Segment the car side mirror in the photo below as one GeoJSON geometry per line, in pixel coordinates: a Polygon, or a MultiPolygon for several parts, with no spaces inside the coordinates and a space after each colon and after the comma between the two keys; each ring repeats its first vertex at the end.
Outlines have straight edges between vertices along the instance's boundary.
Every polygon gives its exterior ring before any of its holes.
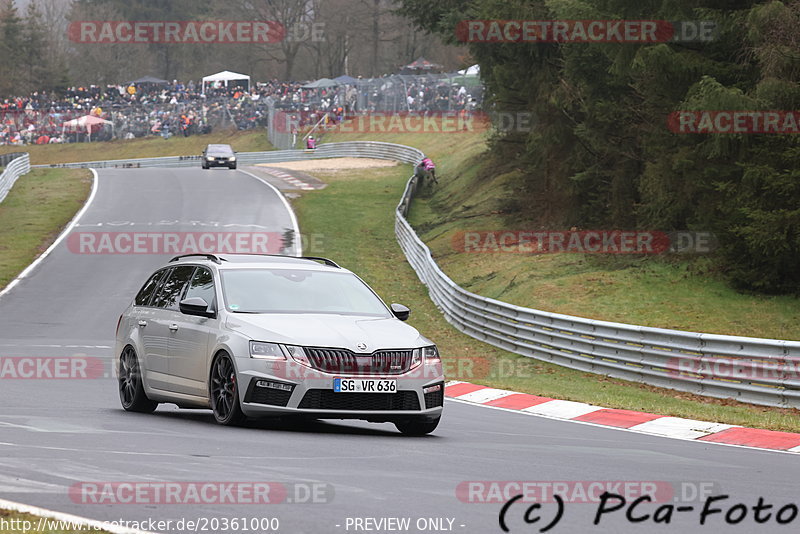
{"type": "Polygon", "coordinates": [[[402,321],[406,321],[409,317],[410,313],[410,309],[402,304],[392,303],[390,308],[395,317],[402,321]]]}
{"type": "Polygon", "coordinates": [[[216,315],[214,310],[209,309],[209,305],[202,297],[193,297],[182,300],[179,304],[179,308],[182,314],[205,317],[215,317],[216,315]]]}

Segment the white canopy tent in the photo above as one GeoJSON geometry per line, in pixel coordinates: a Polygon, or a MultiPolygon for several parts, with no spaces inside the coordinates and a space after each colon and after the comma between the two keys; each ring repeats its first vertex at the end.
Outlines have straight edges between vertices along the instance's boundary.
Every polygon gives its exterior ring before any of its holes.
{"type": "Polygon", "coordinates": [[[480,74],[480,66],[477,64],[471,66],[466,69],[458,71],[458,75],[459,74],[467,76],[479,76],[480,74]]]}
{"type": "Polygon", "coordinates": [[[250,76],[229,71],[223,71],[218,73],[203,77],[202,80],[202,93],[205,94],[206,83],[224,82],[226,89],[229,81],[239,81],[246,80],[248,91],[250,87],[250,76]]]}
{"type": "Polygon", "coordinates": [[[92,128],[93,126],[110,124],[113,132],[114,125],[112,121],[106,120],[93,115],[88,115],[64,122],[62,126],[62,135],[68,130],[79,131],[77,130],[85,128],[90,142],[91,140],[92,128]]]}

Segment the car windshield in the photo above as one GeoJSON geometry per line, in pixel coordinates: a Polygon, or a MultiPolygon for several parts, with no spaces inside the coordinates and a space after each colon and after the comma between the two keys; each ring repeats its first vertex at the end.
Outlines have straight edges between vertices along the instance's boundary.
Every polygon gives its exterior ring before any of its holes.
{"type": "Polygon", "coordinates": [[[233,153],[232,149],[226,145],[209,145],[206,150],[207,154],[222,155],[232,155],[233,153]]]}
{"type": "Polygon", "coordinates": [[[387,317],[391,316],[384,304],[361,280],[351,273],[286,269],[239,269],[222,271],[222,284],[227,309],[233,312],[246,313],[314,313],[387,317]]]}

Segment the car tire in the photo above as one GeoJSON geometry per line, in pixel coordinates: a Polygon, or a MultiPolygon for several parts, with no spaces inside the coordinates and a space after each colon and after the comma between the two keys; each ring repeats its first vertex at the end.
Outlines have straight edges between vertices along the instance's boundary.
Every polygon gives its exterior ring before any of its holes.
{"type": "Polygon", "coordinates": [[[403,434],[411,436],[422,436],[433,432],[437,427],[440,421],[440,417],[436,417],[435,419],[412,419],[397,421],[394,423],[397,429],[403,434]]]}
{"type": "Polygon", "coordinates": [[[202,169],[204,170],[208,170],[210,168],[206,165],[202,165],[202,169]]]}
{"type": "Polygon", "coordinates": [[[246,418],[241,409],[236,371],[231,357],[224,352],[217,355],[211,367],[209,386],[209,401],[216,421],[220,424],[230,426],[241,424],[246,418]]]}
{"type": "Polygon", "coordinates": [[[120,400],[124,410],[133,412],[146,413],[152,413],[157,408],[158,403],[148,399],[144,390],[141,370],[135,350],[129,345],[123,350],[119,360],[118,379],[118,385],[120,400]]]}
{"type": "Polygon", "coordinates": [[[235,164],[229,167],[230,170],[235,170],[237,169],[237,165],[235,164]]]}

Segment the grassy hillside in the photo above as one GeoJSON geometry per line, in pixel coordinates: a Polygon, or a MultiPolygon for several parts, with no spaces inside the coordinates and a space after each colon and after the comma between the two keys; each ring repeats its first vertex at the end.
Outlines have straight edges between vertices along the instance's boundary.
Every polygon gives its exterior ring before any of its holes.
{"type": "Polygon", "coordinates": [[[407,304],[412,310],[409,322],[439,345],[448,378],[466,380],[491,386],[581,402],[733,424],[780,430],[800,431],[800,418],[797,411],[757,407],[726,400],[709,399],[673,391],[635,384],[560,367],[509,353],[466,336],[447,323],[408,264],[394,237],[393,211],[411,170],[409,165],[378,170],[355,170],[347,172],[311,172],[330,185],[324,189],[305,193],[293,202],[303,234],[316,236],[318,245],[306,252],[331,258],[362,276],[386,301],[407,304]]]}
{"type": "MultiPolygon", "coordinates": [[[[510,174],[497,176],[483,166],[481,154],[485,149],[485,139],[478,133],[456,134],[328,135],[327,142],[361,139],[395,142],[417,147],[433,157],[441,183],[436,189],[415,200],[409,218],[422,239],[430,246],[438,263],[448,275],[465,288],[482,295],[533,308],[591,318],[666,328],[747,336],[800,340],[800,299],[788,296],[769,296],[740,293],[729,287],[721,275],[708,267],[712,263],[702,256],[689,257],[675,255],[654,257],[565,253],[557,254],[467,253],[457,250],[452,239],[459,231],[534,230],[528,222],[542,206],[531,205],[527,213],[509,213],[506,202],[515,192],[508,186],[510,174]]],[[[546,230],[569,230],[564,227],[546,230]]]]}

